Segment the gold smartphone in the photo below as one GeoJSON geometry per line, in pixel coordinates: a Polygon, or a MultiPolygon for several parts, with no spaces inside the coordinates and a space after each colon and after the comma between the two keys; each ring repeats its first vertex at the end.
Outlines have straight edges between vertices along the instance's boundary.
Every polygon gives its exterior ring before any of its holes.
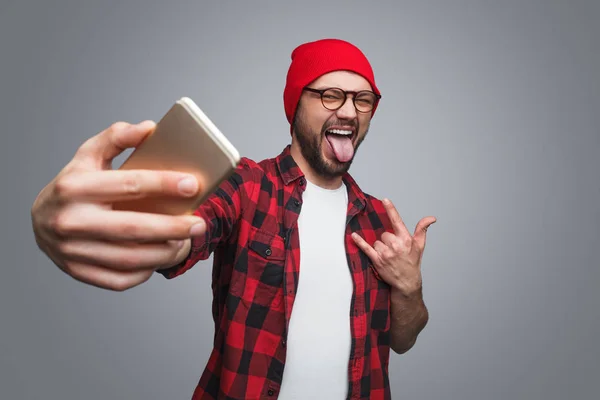
{"type": "Polygon", "coordinates": [[[190,198],[185,198],[162,196],[123,201],[113,204],[113,209],[157,213],[173,215],[190,214],[200,205],[217,189],[219,185],[233,173],[240,161],[240,156],[237,150],[197,105],[189,97],[181,97],[168,111],[157,124],[155,129],[131,154],[118,169],[123,170],[141,169],[146,170],[170,170],[191,173],[198,179],[200,189],[197,196],[190,198]]]}

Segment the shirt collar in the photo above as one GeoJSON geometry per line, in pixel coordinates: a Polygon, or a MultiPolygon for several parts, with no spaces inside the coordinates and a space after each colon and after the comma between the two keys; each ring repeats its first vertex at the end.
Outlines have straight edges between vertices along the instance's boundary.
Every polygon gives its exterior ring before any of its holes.
{"type": "Polygon", "coordinates": [[[285,185],[289,185],[292,182],[304,176],[304,174],[299,167],[293,158],[291,154],[291,145],[287,145],[283,150],[276,158],[276,163],[280,174],[283,180],[285,185]]]}
{"type": "MultiPolygon", "coordinates": [[[[292,182],[304,177],[304,174],[291,155],[291,145],[287,145],[283,150],[276,158],[277,167],[285,185],[288,185],[292,182]]],[[[365,193],[361,190],[359,186],[349,173],[345,173],[342,178],[348,189],[349,201],[349,205],[361,210],[366,207],[367,199],[365,193]]]]}

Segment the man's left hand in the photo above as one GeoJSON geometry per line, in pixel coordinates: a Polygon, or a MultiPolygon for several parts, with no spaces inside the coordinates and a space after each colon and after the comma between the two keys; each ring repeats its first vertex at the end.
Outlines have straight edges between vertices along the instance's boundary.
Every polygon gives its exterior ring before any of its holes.
{"type": "Polygon", "coordinates": [[[378,240],[371,246],[355,232],[352,237],[359,248],[365,252],[372,262],[375,270],[381,279],[387,283],[394,289],[398,290],[408,298],[420,292],[422,286],[421,273],[421,262],[426,240],[426,232],[430,225],[436,222],[436,218],[432,216],[421,219],[417,224],[413,235],[410,234],[398,212],[390,200],[384,199],[383,203],[391,222],[394,233],[388,232],[383,233],[380,240],[378,240]]]}

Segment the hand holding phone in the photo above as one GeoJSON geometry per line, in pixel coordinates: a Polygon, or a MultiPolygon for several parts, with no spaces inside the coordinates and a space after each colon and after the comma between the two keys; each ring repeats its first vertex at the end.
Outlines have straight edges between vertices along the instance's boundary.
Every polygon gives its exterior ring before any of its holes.
{"type": "Polygon", "coordinates": [[[204,235],[206,224],[200,217],[190,214],[218,185],[233,170],[239,159],[237,152],[189,99],[182,99],[174,105],[158,124],[147,120],[139,124],[115,123],[88,139],[78,149],[72,160],[39,192],[31,208],[32,227],[37,245],[57,267],[76,280],[105,289],[121,291],[134,287],[148,280],[157,269],[169,267],[178,263],[189,253],[190,237],[204,235]],[[195,176],[202,185],[196,196],[179,191],[180,183],[195,176]],[[113,170],[110,163],[127,148],[136,149],[119,170],[113,170]]]}
{"type": "Polygon", "coordinates": [[[147,137],[134,151],[119,169],[124,170],[169,170],[189,173],[195,176],[199,185],[198,195],[190,198],[160,196],[143,198],[114,203],[113,208],[117,210],[130,210],[173,215],[190,214],[209,196],[216,190],[219,185],[233,173],[241,158],[236,149],[193,101],[186,96],[178,100],[158,123],[154,132],[147,137]]]}

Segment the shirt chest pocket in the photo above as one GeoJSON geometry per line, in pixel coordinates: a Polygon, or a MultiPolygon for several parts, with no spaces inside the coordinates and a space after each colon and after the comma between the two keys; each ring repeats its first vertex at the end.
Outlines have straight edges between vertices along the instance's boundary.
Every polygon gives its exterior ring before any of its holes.
{"type": "Polygon", "coordinates": [[[259,257],[261,261],[281,262],[285,261],[285,244],[283,239],[278,235],[266,230],[253,228],[250,233],[248,245],[249,253],[259,257]]]}
{"type": "Polygon", "coordinates": [[[237,271],[242,273],[234,283],[234,293],[247,304],[275,309],[282,307],[285,260],[285,242],[280,236],[270,231],[263,229],[252,228],[249,234],[246,250],[246,257],[241,257],[238,261],[237,271]]]}

